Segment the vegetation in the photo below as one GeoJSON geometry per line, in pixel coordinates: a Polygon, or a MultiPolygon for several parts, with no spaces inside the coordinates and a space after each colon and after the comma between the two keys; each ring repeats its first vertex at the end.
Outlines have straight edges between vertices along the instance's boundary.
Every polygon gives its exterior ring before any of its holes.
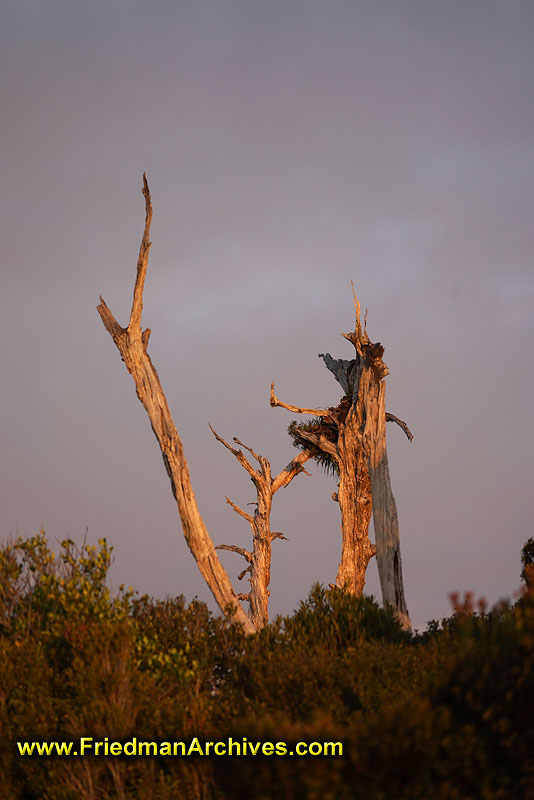
{"type": "Polygon", "coordinates": [[[66,540],[55,557],[43,534],[4,546],[0,551],[0,776],[0,797],[12,800],[72,800],[79,798],[223,799],[228,798],[428,798],[504,800],[513,797],[534,797],[534,716],[534,594],[528,589],[516,604],[475,610],[471,598],[455,602],[454,614],[417,635],[402,630],[392,610],[381,610],[374,600],[316,586],[292,616],[277,619],[258,633],[247,637],[241,627],[211,614],[202,602],[186,603],[182,597],[161,601],[120,589],[114,596],[105,585],[112,552],[105,541],[79,549],[66,540]],[[85,736],[98,740],[189,741],[196,735],[200,741],[235,740],[286,742],[343,741],[343,756],[173,757],[169,756],[101,757],[20,756],[17,741],[76,741],[85,736]]]}
{"type": "Polygon", "coordinates": [[[534,538],[529,538],[526,542],[522,549],[521,559],[523,568],[521,576],[527,587],[528,588],[534,586],[534,538]]]}

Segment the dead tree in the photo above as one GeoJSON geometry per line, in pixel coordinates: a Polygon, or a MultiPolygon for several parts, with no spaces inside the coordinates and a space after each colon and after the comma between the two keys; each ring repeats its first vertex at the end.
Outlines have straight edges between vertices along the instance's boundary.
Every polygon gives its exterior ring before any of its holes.
{"type": "Polygon", "coordinates": [[[238,580],[242,580],[246,574],[250,575],[250,592],[238,594],[240,600],[248,601],[250,605],[250,617],[257,630],[261,629],[268,621],[268,611],[271,556],[271,544],[276,539],[288,539],[280,531],[272,532],[270,526],[270,518],[273,496],[278,489],[286,486],[301,472],[308,474],[302,465],[312,456],[309,452],[303,451],[292,461],[273,479],[271,475],[271,467],[268,460],[234,437],[233,442],[247,450],[259,464],[259,470],[253,467],[241,450],[233,447],[219,435],[210,425],[213,434],[236,458],[248,473],[256,489],[257,498],[253,515],[249,514],[227,497],[226,500],[233,510],[247,521],[252,528],[253,544],[252,552],[234,545],[219,544],[216,548],[239,553],[248,563],[248,567],[239,574],[238,580]]]}
{"type": "Polygon", "coordinates": [[[341,515],[342,554],[335,584],[359,596],[363,592],[366,570],[370,559],[376,554],[383,602],[394,608],[404,626],[409,627],[410,623],[403,586],[397,508],[391,488],[386,445],[386,421],[393,421],[400,425],[411,442],[413,437],[406,423],[385,411],[385,378],[389,371],[382,358],[384,351],[383,344],[370,342],[364,322],[363,331],[360,320],[360,306],[354,294],[356,317],[355,331],[341,335],[353,344],[357,354],[353,360],[333,359],[330,354],[319,354],[342,388],[344,395],[338,406],[326,409],[301,408],[284,403],[277,398],[272,383],[270,404],[295,412],[314,415],[315,419],[307,423],[292,423],[288,429],[296,446],[310,450],[313,458],[339,474],[338,492],[332,498],[339,503],[341,515]],[[376,545],[370,542],[368,528],[373,515],[376,545]]]}
{"type": "MultiPolygon", "coordinates": [[[[245,611],[220,560],[200,513],[191,483],[190,475],[181,440],[173,420],[156,370],[147,351],[151,330],[141,328],[144,286],[151,244],[149,238],[152,215],[152,206],[146,175],[142,175],[146,215],[144,231],[139,253],[133,299],[129,322],[126,328],[120,326],[101,296],[97,309],[104,325],[112,337],[135,384],[137,396],[148,414],[153,431],[158,441],[182,524],[185,539],[220,609],[242,625],[247,634],[254,632],[267,621],[267,609],[265,603],[268,593],[271,542],[277,535],[270,532],[268,513],[274,492],[304,470],[302,465],[308,458],[302,453],[295,459],[271,482],[269,462],[248,450],[260,461],[260,471],[254,471],[249,465],[258,493],[258,514],[253,517],[254,544],[250,562],[252,587],[250,592],[251,618],[245,611]]],[[[219,440],[232,451],[244,466],[247,461],[216,434],[219,440]]]]}

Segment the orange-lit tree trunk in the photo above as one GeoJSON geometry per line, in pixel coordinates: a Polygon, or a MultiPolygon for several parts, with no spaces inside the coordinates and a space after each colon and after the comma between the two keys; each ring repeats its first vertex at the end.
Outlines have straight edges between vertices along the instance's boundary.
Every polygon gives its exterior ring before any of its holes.
{"type": "Polygon", "coordinates": [[[337,407],[326,409],[306,409],[282,403],[274,394],[274,386],[271,387],[271,406],[280,406],[295,412],[316,415],[311,423],[291,424],[289,430],[297,446],[312,450],[312,456],[321,463],[333,467],[339,476],[338,492],[332,496],[340,505],[342,538],[342,555],[335,584],[357,594],[363,593],[366,570],[371,557],[376,553],[383,603],[393,607],[404,626],[409,627],[410,623],[403,587],[399,532],[396,504],[391,488],[386,445],[386,421],[394,421],[402,427],[409,439],[413,438],[406,424],[393,415],[385,413],[385,380],[388,370],[382,359],[384,348],[380,343],[372,343],[360,322],[360,308],[355,296],[356,320],[355,330],[343,336],[354,345],[356,352],[353,360],[333,359],[328,353],[320,356],[343,390],[343,398],[337,407]],[[369,526],[372,512],[374,521],[375,545],[369,541],[369,526]]]}

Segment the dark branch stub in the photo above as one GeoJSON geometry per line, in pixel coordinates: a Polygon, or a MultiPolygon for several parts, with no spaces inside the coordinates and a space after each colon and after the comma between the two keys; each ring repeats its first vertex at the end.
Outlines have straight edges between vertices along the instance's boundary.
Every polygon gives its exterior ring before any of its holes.
{"type": "Polygon", "coordinates": [[[386,412],[385,416],[386,422],[395,422],[403,430],[410,442],[414,441],[413,440],[413,435],[411,431],[406,422],[402,420],[394,415],[388,412],[386,412]]]}

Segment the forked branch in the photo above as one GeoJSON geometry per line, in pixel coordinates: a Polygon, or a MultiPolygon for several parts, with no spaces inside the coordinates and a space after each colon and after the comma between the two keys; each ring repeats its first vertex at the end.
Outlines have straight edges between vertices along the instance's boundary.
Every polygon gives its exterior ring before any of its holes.
{"type": "MultiPolygon", "coordinates": [[[[242,452],[242,451],[232,447],[227,441],[216,432],[210,423],[208,423],[211,431],[217,440],[221,443],[236,457],[239,462],[249,474],[253,481],[257,479],[259,474],[252,466],[242,452]]],[[[234,442],[241,444],[238,440],[234,437],[234,442]]],[[[251,452],[249,448],[245,448],[250,452],[251,452]]]]}
{"type": "Polygon", "coordinates": [[[238,553],[249,561],[249,567],[238,576],[239,581],[249,572],[250,592],[246,597],[250,604],[250,616],[256,628],[260,628],[268,621],[268,612],[271,554],[271,544],[276,539],[288,539],[280,532],[270,532],[270,518],[273,496],[278,489],[289,484],[295,476],[302,472],[306,472],[303,465],[311,456],[303,451],[294,459],[273,479],[269,461],[234,436],[233,441],[252,455],[259,465],[259,469],[255,470],[241,450],[235,448],[214,430],[210,424],[210,429],[217,440],[231,452],[251,477],[256,489],[257,501],[253,504],[255,508],[254,515],[250,515],[226,497],[226,501],[236,513],[248,521],[252,530],[253,548],[251,553],[235,545],[219,545],[217,549],[222,549],[238,553]]]}

